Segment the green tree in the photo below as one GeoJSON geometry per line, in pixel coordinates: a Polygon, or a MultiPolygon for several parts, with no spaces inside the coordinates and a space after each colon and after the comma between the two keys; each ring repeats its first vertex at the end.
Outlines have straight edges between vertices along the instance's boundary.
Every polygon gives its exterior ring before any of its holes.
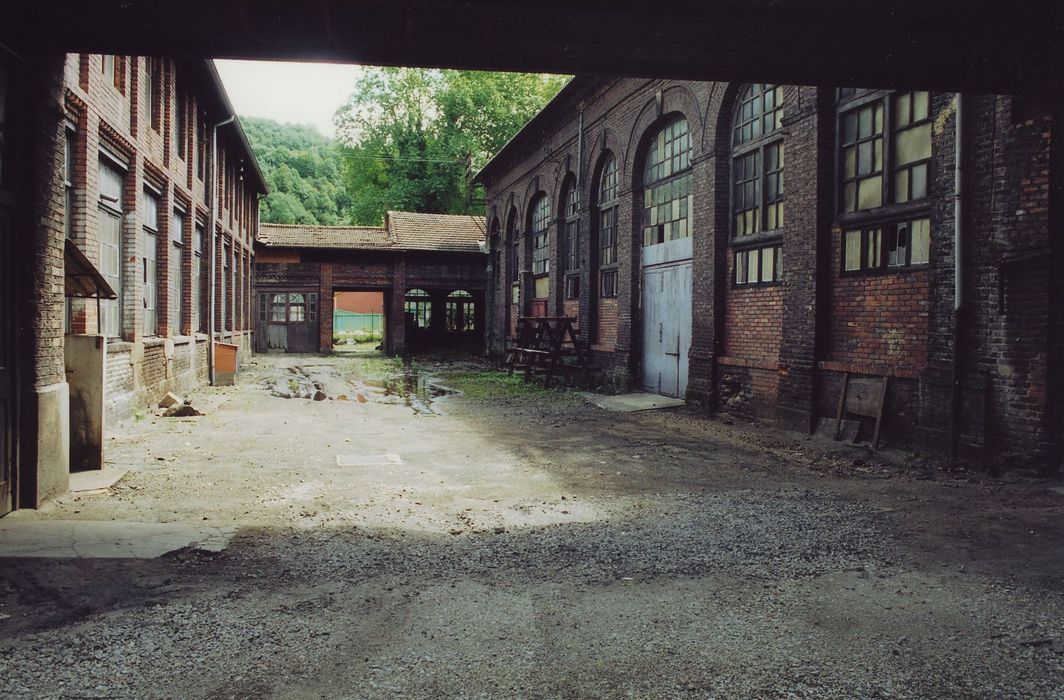
{"type": "Polygon", "coordinates": [[[350,216],[360,224],[380,224],[387,209],[440,213],[481,213],[483,193],[472,190],[467,178],[485,164],[568,81],[566,76],[468,71],[386,68],[367,69],[348,101],[337,112],[335,121],[344,159],[343,179],[350,201],[350,216]]]}

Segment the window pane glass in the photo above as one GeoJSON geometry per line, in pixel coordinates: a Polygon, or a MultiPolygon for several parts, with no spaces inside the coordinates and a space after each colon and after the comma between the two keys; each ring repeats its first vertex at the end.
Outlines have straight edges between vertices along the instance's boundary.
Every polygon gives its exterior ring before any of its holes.
{"type": "Polygon", "coordinates": [[[861,231],[848,231],[844,233],[845,241],[845,257],[844,270],[848,271],[859,270],[861,267],[861,231]]]}
{"type": "Polygon", "coordinates": [[[905,127],[909,125],[910,121],[911,95],[908,93],[902,93],[896,96],[895,107],[895,111],[896,127],[905,127]]]}
{"type": "Polygon", "coordinates": [[[851,146],[844,149],[844,177],[850,179],[856,176],[856,147],[851,146]]]}
{"type": "Polygon", "coordinates": [[[929,93],[925,91],[919,91],[914,93],[912,98],[913,106],[913,116],[914,122],[928,118],[929,114],[929,93]]]}
{"type": "Polygon", "coordinates": [[[856,210],[856,182],[849,182],[844,184],[843,203],[843,207],[844,211],[851,212],[856,210]]]}
{"type": "Polygon", "coordinates": [[[870,141],[859,144],[857,151],[857,173],[860,175],[866,175],[874,172],[873,163],[873,143],[870,141]]]}
{"type": "Polygon", "coordinates": [[[881,206],[882,202],[882,176],[875,176],[859,182],[858,199],[858,209],[862,210],[881,206]]]}
{"type": "Polygon", "coordinates": [[[854,111],[844,116],[843,141],[845,143],[853,143],[857,138],[857,115],[854,111]]]}
{"type": "Polygon", "coordinates": [[[911,229],[911,264],[925,264],[929,262],[930,222],[928,218],[914,220],[910,225],[911,229]]]}
{"type": "Polygon", "coordinates": [[[915,200],[927,197],[927,164],[920,164],[911,169],[911,174],[912,188],[911,186],[912,198],[915,200]]]}
{"type": "Polygon", "coordinates": [[[925,123],[919,126],[899,132],[896,137],[896,143],[895,154],[897,165],[904,165],[917,161],[931,158],[931,123],[925,123]]]}
{"type": "Polygon", "coordinates": [[[867,107],[859,110],[858,117],[859,122],[858,135],[859,138],[865,138],[872,135],[873,117],[873,112],[871,107],[867,107]]]}
{"type": "Polygon", "coordinates": [[[775,278],[775,253],[776,249],[773,247],[765,248],[760,251],[760,279],[762,282],[773,281],[775,278]]]}
{"type": "Polygon", "coordinates": [[[866,232],[867,245],[866,267],[873,268],[878,268],[881,264],[881,233],[880,229],[874,229],[866,232]]]}
{"type": "Polygon", "coordinates": [[[896,172],[895,187],[895,202],[899,203],[909,201],[909,170],[905,169],[896,172]]]}

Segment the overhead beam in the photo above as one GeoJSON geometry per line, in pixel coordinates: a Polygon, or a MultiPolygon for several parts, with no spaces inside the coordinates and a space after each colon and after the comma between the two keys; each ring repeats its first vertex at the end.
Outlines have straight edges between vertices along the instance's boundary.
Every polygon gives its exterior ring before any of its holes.
{"type": "Polygon", "coordinates": [[[1064,82],[1064,2],[1039,0],[1016,3],[951,0],[677,0],[669,4],[623,0],[541,0],[535,4],[510,0],[182,0],[53,0],[48,2],[15,0],[0,10],[0,41],[15,52],[58,51],[353,62],[366,64],[730,80],[1012,92],[1058,93],[1064,82]]]}

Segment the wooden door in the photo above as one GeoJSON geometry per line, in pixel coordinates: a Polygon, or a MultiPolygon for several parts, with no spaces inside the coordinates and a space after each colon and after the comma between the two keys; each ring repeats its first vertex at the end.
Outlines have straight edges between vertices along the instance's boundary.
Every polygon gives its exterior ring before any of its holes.
{"type": "Polygon", "coordinates": [[[307,352],[316,352],[318,348],[318,294],[298,291],[268,292],[269,304],[266,347],[267,351],[300,353],[307,352]]]}
{"type": "Polygon", "coordinates": [[[643,268],[643,361],[642,386],[644,390],[674,397],[683,397],[687,389],[692,322],[691,295],[691,263],[643,268]]]}

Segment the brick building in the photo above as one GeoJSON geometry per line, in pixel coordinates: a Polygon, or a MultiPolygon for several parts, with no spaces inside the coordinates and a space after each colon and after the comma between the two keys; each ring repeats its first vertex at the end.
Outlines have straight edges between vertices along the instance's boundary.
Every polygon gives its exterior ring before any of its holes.
{"type": "Polygon", "coordinates": [[[32,135],[17,142],[5,138],[0,183],[0,242],[4,267],[0,311],[5,323],[0,378],[0,405],[3,416],[3,482],[7,485],[0,513],[16,505],[35,507],[45,498],[65,490],[70,469],[101,468],[103,424],[124,418],[172,390],[181,392],[208,383],[211,367],[209,333],[250,353],[250,286],[252,246],[258,220],[258,197],[266,192],[264,181],[211,61],[96,54],[65,54],[21,71],[9,61],[1,65],[0,131],[32,135]],[[108,290],[100,299],[68,295],[91,288],[108,290]],[[33,389],[19,383],[32,377],[33,389]]]}
{"type": "Polygon", "coordinates": [[[767,418],[787,427],[810,432],[820,417],[834,416],[845,376],[856,384],[887,376],[883,434],[888,443],[957,449],[993,461],[1021,460],[1056,469],[1064,452],[1062,268],[1059,173],[1062,148],[1048,110],[1031,98],[946,93],[577,77],[477,174],[487,189],[491,275],[488,293],[487,344],[500,354],[520,315],[574,315],[608,382],[673,395],[712,408],[767,418]]]}
{"type": "Polygon", "coordinates": [[[329,352],[334,344],[333,314],[335,295],[350,292],[370,292],[382,296],[384,318],[383,349],[393,354],[460,343],[479,345],[482,336],[486,279],[485,229],[483,217],[397,212],[387,212],[384,227],[351,227],[262,224],[255,245],[256,351],[329,352]]]}

